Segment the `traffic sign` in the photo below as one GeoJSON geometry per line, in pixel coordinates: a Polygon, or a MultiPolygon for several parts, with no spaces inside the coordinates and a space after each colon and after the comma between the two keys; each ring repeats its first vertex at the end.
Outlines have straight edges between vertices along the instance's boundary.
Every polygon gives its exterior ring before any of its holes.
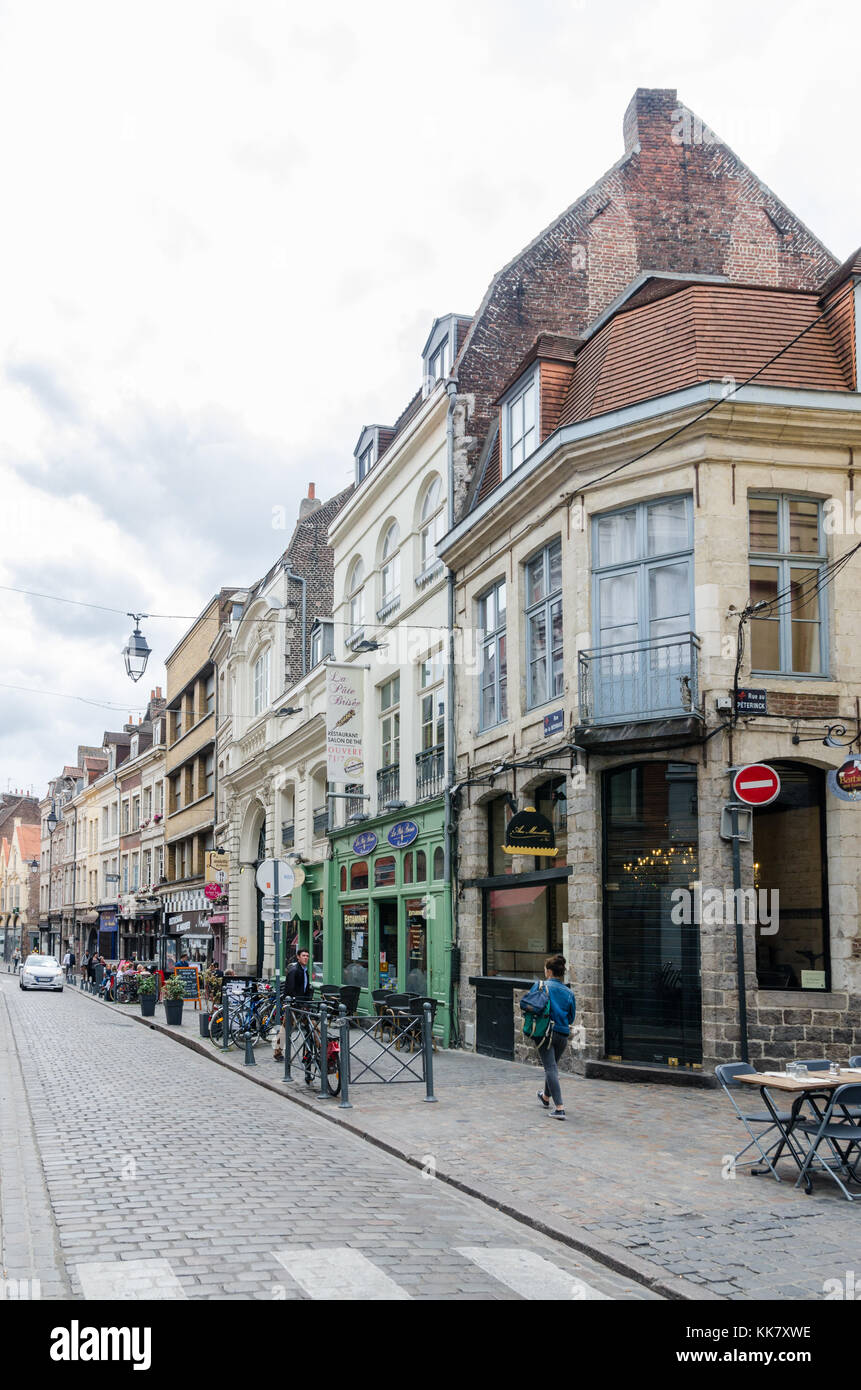
{"type": "Polygon", "coordinates": [[[277,863],[278,871],[278,882],[277,887],[279,895],[289,895],[292,891],[295,879],[293,868],[286,859],[270,859],[264,860],[257,869],[256,878],[257,888],[266,895],[275,895],[275,868],[277,863]]]}
{"type": "Polygon", "coordinates": [[[752,764],[741,768],[735,773],[732,784],[734,794],[739,800],[747,805],[762,807],[768,805],[778,797],[781,789],[779,776],[774,769],[764,764],[752,764]]]}

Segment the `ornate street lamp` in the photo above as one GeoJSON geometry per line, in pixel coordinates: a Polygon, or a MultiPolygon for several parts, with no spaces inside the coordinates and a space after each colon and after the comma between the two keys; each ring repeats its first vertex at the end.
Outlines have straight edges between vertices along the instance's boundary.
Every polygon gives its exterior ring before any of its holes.
{"type": "Polygon", "coordinates": [[[132,681],[138,681],[144,673],[151,650],[140,630],[139,624],[141,620],[149,615],[143,613],[139,614],[129,613],[136,625],[135,629],[123,651],[126,669],[128,675],[132,681]]]}

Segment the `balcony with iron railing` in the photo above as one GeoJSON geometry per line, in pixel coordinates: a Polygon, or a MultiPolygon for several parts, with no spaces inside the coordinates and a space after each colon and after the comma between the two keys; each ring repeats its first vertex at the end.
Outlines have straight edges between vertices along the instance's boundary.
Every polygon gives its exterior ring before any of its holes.
{"type": "Polygon", "coordinates": [[[609,646],[579,652],[579,719],[581,724],[616,724],[699,716],[699,639],[693,631],[627,645],[609,646]]]}
{"type": "Polygon", "coordinates": [[[348,821],[353,817],[367,815],[363,784],[345,784],[344,790],[345,794],[345,816],[348,821]]]}
{"type": "Polygon", "coordinates": [[[313,834],[317,837],[325,836],[328,832],[329,821],[328,808],[326,805],[312,809],[312,816],[313,834]]]}
{"type": "Polygon", "coordinates": [[[377,791],[378,813],[382,813],[388,803],[399,799],[399,764],[395,763],[380,769],[377,773],[377,791]]]}
{"type": "Polygon", "coordinates": [[[417,801],[441,795],[444,787],[444,746],[440,744],[429,748],[416,755],[416,797],[417,801]]]}
{"type": "Polygon", "coordinates": [[[295,844],[295,824],[293,820],[289,822],[283,822],[281,831],[282,847],[286,849],[291,849],[295,844]]]}

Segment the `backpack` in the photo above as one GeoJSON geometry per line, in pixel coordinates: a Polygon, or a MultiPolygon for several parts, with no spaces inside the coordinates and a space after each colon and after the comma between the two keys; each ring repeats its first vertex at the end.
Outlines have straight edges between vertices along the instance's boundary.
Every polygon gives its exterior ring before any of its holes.
{"type": "Polygon", "coordinates": [[[553,1022],[551,1012],[549,993],[544,982],[535,984],[521,999],[520,1008],[524,1015],[522,1030],[523,1036],[534,1041],[539,1048],[549,1045],[553,1032],[553,1022]]]}

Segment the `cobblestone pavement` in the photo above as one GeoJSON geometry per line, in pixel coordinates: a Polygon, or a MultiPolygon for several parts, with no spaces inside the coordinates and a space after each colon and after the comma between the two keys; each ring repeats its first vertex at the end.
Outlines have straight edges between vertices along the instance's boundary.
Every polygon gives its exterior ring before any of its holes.
{"type": "Polygon", "coordinates": [[[658,1295],[558,1242],[423,1174],[311,1112],[188,1050],[111,1007],[67,989],[59,996],[21,993],[13,976],[0,975],[0,1272],[5,1279],[38,1279],[45,1298],[287,1299],[335,1297],[504,1300],[542,1297],[650,1299],[658,1295]]]}
{"type": "MultiPolygon", "coordinates": [[[[541,1071],[464,1052],[438,1052],[434,1060],[438,1106],[423,1104],[421,1086],[352,1088],[353,1111],[341,1112],[335,1102],[316,1102],[318,1108],[420,1163],[431,1154],[441,1174],[503,1206],[550,1225],[559,1233],[623,1269],[655,1277],[695,1298],[696,1292],[729,1299],[822,1299],[824,1282],[860,1269],[861,1202],[849,1204],[828,1177],[817,1176],[811,1197],[793,1187],[797,1172],[791,1161],[781,1160],[782,1183],[742,1168],[730,1179],[726,1159],[744,1146],[747,1136],[721,1091],[561,1077],[569,1121],[555,1124],[539,1107],[536,1097],[541,1071]]],[[[255,1075],[278,1079],[280,1072],[262,1047],[255,1075]]],[[[191,1019],[178,1031],[187,1039],[197,1034],[197,1022],[191,1019]]],[[[751,1108],[761,1109],[759,1093],[752,1091],[751,1108]]],[[[305,1101],[302,1086],[292,1088],[305,1101]]],[[[243,1071],[236,1052],[233,1065],[243,1071]]]]}

